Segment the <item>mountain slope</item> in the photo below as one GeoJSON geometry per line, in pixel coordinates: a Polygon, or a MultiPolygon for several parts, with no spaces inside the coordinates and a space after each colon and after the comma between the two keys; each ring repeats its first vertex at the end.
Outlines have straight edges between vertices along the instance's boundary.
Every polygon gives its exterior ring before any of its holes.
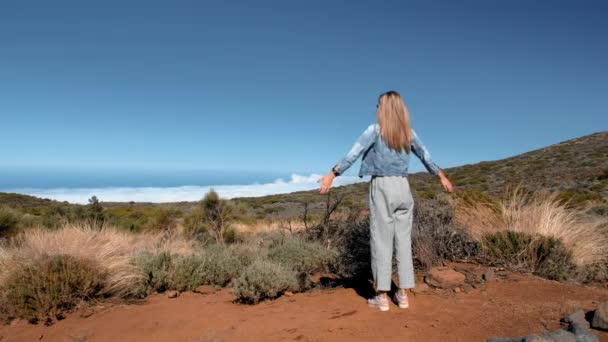
{"type": "MultiPolygon", "coordinates": [[[[575,203],[590,202],[605,211],[608,197],[608,132],[604,131],[562,142],[532,151],[501,160],[487,161],[450,168],[445,170],[453,182],[457,192],[470,191],[481,191],[491,195],[498,195],[507,188],[517,186],[533,191],[543,189],[560,192],[562,197],[575,203]]],[[[310,203],[312,207],[318,210],[323,209],[325,198],[314,191],[305,191],[288,194],[267,196],[258,198],[241,198],[235,200],[251,206],[257,214],[266,212],[271,215],[283,213],[290,217],[297,207],[301,213],[303,203],[310,203]]],[[[433,175],[424,172],[409,175],[410,184],[418,197],[433,198],[443,191],[433,175]]],[[[366,207],[367,183],[362,183],[333,188],[332,192],[338,196],[345,196],[346,206],[357,207],[366,207]]]]}

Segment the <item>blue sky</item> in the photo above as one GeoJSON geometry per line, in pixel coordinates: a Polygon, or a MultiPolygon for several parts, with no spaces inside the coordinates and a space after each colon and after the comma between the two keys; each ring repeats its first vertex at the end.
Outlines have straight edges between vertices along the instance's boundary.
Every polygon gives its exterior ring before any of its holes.
{"type": "MultiPolygon", "coordinates": [[[[499,159],[568,139],[608,129],[606,102],[608,95],[608,6],[599,1],[418,1],[224,1],[147,1],[106,1],[95,4],[81,1],[2,1],[0,9],[0,169],[36,172],[64,170],[131,170],[195,172],[201,170],[256,173],[303,174],[326,172],[349,148],[361,131],[375,120],[376,97],[390,88],[401,92],[411,112],[413,124],[435,160],[442,167],[499,159]]],[[[416,162],[412,171],[423,170],[416,162]]],[[[348,174],[356,174],[357,165],[348,174]]]]}

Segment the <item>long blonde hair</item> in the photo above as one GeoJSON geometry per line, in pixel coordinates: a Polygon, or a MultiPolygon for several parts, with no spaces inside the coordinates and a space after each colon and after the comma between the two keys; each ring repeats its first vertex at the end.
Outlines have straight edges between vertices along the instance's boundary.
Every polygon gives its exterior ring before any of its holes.
{"type": "Polygon", "coordinates": [[[405,150],[409,154],[412,137],[412,132],[410,124],[410,118],[408,110],[403,101],[399,93],[395,91],[389,91],[379,96],[377,108],[377,116],[380,127],[380,134],[385,143],[392,149],[401,152],[405,150]]]}

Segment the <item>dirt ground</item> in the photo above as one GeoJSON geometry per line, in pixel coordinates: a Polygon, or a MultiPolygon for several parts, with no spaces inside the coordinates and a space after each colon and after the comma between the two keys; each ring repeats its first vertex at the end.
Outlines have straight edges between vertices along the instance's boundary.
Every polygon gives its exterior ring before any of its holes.
{"type": "MultiPolygon", "coordinates": [[[[580,307],[586,310],[593,310],[600,301],[608,300],[608,289],[578,286],[540,279],[535,277],[512,274],[508,278],[489,282],[483,287],[460,293],[446,290],[431,290],[426,293],[410,294],[410,308],[403,310],[392,304],[389,312],[381,312],[370,309],[360,291],[352,288],[340,288],[297,294],[252,306],[232,303],[234,298],[228,289],[211,294],[182,293],[178,298],[170,299],[164,294],[154,295],[141,304],[105,306],[92,313],[88,310],[74,312],[65,319],[51,326],[33,325],[22,321],[0,327],[0,341],[264,341],[484,341],[491,337],[510,337],[542,332],[560,327],[560,318],[580,307]]],[[[608,333],[593,330],[603,341],[608,342],[608,333]]]]}

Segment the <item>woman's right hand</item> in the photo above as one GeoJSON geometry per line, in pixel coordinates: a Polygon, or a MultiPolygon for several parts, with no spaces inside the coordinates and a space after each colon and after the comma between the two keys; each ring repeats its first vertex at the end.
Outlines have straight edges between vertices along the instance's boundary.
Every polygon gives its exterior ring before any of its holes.
{"type": "Polygon", "coordinates": [[[328,174],[319,179],[320,187],[319,191],[322,195],[328,192],[336,176],[335,176],[333,172],[329,172],[328,174]]]}
{"type": "Polygon", "coordinates": [[[447,192],[452,193],[453,191],[453,186],[451,182],[447,177],[443,171],[440,171],[439,175],[440,179],[440,181],[443,187],[447,192]]]}

